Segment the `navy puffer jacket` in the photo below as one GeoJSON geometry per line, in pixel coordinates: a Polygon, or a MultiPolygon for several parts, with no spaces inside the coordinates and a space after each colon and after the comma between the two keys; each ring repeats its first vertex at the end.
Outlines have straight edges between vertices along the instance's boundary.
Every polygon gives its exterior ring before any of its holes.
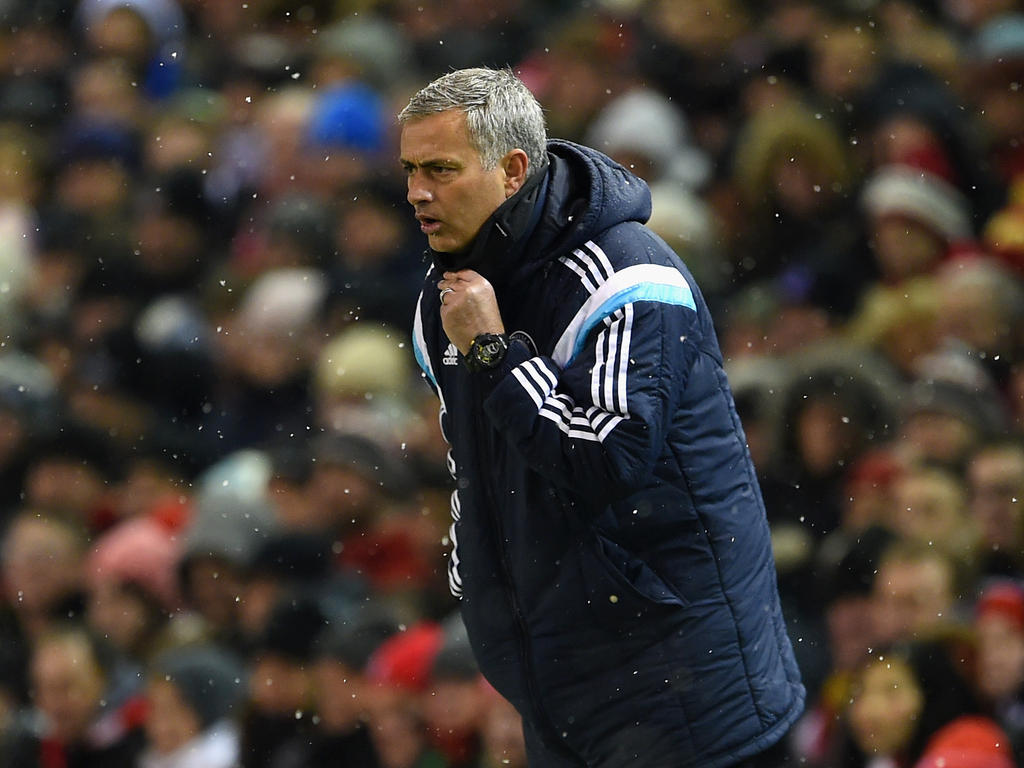
{"type": "Polygon", "coordinates": [[[763,501],[728,384],[709,311],[687,268],[667,245],[643,225],[650,213],[650,193],[642,181],[595,150],[553,140],[546,171],[520,200],[514,198],[496,212],[474,244],[487,250],[484,272],[493,284],[507,331],[526,331],[536,346],[514,340],[502,367],[491,373],[468,373],[439,322],[438,266],[428,271],[413,326],[417,359],[441,399],[441,420],[458,489],[453,493],[450,576],[483,675],[522,712],[532,765],[667,768],[726,766],[768,748],[784,734],[802,711],[804,692],[781,614],[763,501]]]}

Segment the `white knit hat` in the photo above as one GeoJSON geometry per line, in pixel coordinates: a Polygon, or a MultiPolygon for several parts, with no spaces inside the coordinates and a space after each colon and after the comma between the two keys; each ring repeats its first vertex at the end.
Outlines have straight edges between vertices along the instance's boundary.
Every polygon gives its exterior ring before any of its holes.
{"type": "Polygon", "coordinates": [[[928,226],[948,242],[969,238],[972,234],[969,204],[966,198],[950,183],[933,173],[907,165],[892,164],[880,167],[867,182],[862,193],[862,202],[868,213],[874,217],[890,214],[902,215],[928,226]]]}
{"type": "Polygon", "coordinates": [[[691,188],[698,187],[706,181],[711,171],[711,162],[706,154],[692,143],[687,119],[681,108],[658,91],[637,87],[617,97],[608,103],[595,118],[587,132],[586,143],[603,152],[612,155],[622,151],[635,152],[651,160],[657,167],[659,176],[670,179],[691,188]]]}

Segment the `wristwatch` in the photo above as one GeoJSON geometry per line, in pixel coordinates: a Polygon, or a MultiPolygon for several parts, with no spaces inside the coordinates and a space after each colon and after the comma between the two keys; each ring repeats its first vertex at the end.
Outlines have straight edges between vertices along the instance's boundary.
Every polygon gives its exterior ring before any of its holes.
{"type": "Polygon", "coordinates": [[[470,348],[463,359],[468,369],[473,372],[495,369],[501,364],[508,350],[508,337],[504,334],[483,333],[475,337],[470,348]]]}

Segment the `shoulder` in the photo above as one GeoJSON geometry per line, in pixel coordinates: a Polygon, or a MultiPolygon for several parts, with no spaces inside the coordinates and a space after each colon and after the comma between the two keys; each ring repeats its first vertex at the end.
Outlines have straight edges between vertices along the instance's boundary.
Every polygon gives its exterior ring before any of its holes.
{"type": "Polygon", "coordinates": [[[626,222],[611,229],[559,258],[557,262],[574,275],[590,303],[602,303],[616,296],[620,303],[649,300],[680,304],[695,310],[697,297],[693,278],[677,255],[652,231],[637,222],[626,222]]]}
{"type": "Polygon", "coordinates": [[[564,365],[576,356],[586,335],[601,322],[631,305],[645,303],[653,307],[678,307],[695,314],[700,298],[692,278],[678,257],[651,231],[639,223],[629,222],[616,226],[558,258],[557,263],[564,271],[563,277],[574,286],[564,291],[567,300],[562,308],[564,329],[553,356],[559,364],[564,365]]]}
{"type": "Polygon", "coordinates": [[[664,241],[646,226],[638,222],[631,221],[620,223],[589,239],[581,245],[557,257],[556,261],[582,277],[584,268],[596,279],[611,277],[612,273],[640,264],[656,264],[685,269],[681,260],[664,241]]]}

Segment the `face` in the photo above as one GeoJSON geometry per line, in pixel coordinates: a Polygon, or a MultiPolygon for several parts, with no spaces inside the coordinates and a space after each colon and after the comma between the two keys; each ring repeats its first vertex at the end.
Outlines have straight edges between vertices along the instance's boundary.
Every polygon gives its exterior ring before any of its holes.
{"type": "Polygon", "coordinates": [[[168,754],[183,746],[200,733],[201,729],[200,721],[181,695],[178,688],[171,682],[164,680],[154,680],[147,689],[147,699],[149,711],[145,726],[149,743],[157,754],[168,754]]]}
{"type": "Polygon", "coordinates": [[[953,415],[934,411],[921,411],[907,416],[903,426],[902,439],[911,454],[924,461],[932,461],[944,466],[955,466],[971,448],[977,439],[977,432],[975,428],[963,420],[953,415]]]}
{"type": "Polygon", "coordinates": [[[845,670],[853,669],[862,661],[875,639],[874,614],[871,598],[857,595],[844,597],[835,601],[827,608],[825,616],[834,669],[845,670]]]}
{"type": "Polygon", "coordinates": [[[847,455],[852,448],[854,442],[849,421],[835,405],[818,400],[813,400],[800,413],[797,426],[801,457],[808,470],[818,477],[834,470],[847,455]]]}
{"type": "Polygon", "coordinates": [[[287,715],[306,708],[309,689],[309,679],[304,667],[278,656],[268,654],[257,658],[251,669],[249,684],[250,700],[259,711],[269,715],[287,715]]]}
{"type": "Polygon", "coordinates": [[[894,658],[874,661],[863,671],[854,692],[849,712],[851,729],[858,746],[867,754],[892,755],[906,747],[912,736],[916,721],[923,707],[923,696],[911,670],[904,662],[894,658]]]}
{"type": "Polygon", "coordinates": [[[885,214],[873,220],[871,241],[877,263],[885,278],[892,281],[898,281],[929,272],[945,254],[946,246],[939,236],[920,223],[897,215],[885,214]]]}
{"type": "Polygon", "coordinates": [[[953,599],[952,574],[951,565],[939,556],[932,558],[894,559],[882,563],[875,578],[873,600],[876,626],[882,642],[905,641],[926,633],[950,617],[953,599]]]}
{"type": "Polygon", "coordinates": [[[898,481],[894,490],[896,499],[894,521],[898,531],[909,539],[927,543],[931,542],[940,549],[951,552],[956,546],[966,544],[969,539],[969,528],[963,491],[956,479],[943,474],[924,473],[909,475],[898,481]]]}
{"type": "Polygon", "coordinates": [[[212,557],[198,557],[187,566],[185,581],[192,605],[203,618],[216,628],[232,628],[238,620],[239,607],[236,599],[242,592],[243,583],[236,569],[225,561],[212,557]]]}
{"type": "Polygon", "coordinates": [[[967,472],[971,498],[971,513],[981,528],[986,545],[1012,551],[1018,551],[1024,538],[1024,511],[1020,502],[1024,495],[1024,450],[1008,447],[983,451],[973,458],[967,472]]]}
{"type": "Polygon", "coordinates": [[[779,158],[773,170],[773,178],[774,192],[779,205],[786,211],[800,217],[811,216],[822,207],[829,197],[829,189],[828,181],[815,166],[813,159],[802,155],[788,154],[779,158]]]}
{"type": "Polygon", "coordinates": [[[814,46],[814,69],[812,76],[819,89],[829,95],[842,98],[849,98],[867,83],[871,82],[876,64],[875,48],[876,42],[868,31],[859,27],[856,29],[839,27],[831,30],[827,36],[820,39],[814,46]]]}
{"type": "Polygon", "coordinates": [[[974,350],[986,353],[990,357],[1008,352],[1012,337],[1011,333],[1012,323],[998,301],[993,301],[991,287],[952,280],[940,291],[941,306],[937,319],[937,331],[943,337],[961,341],[974,350]]]}
{"type": "Polygon", "coordinates": [[[401,162],[407,176],[408,200],[415,210],[416,218],[432,249],[444,253],[455,253],[467,249],[488,217],[516,190],[521,182],[515,183],[506,171],[505,162],[500,162],[496,168],[488,171],[483,168],[479,153],[470,143],[465,114],[459,110],[450,110],[409,121],[404,125],[401,135],[401,162]]]}
{"type": "Polygon", "coordinates": [[[1004,616],[995,613],[979,618],[975,625],[977,644],[977,663],[976,682],[982,694],[993,702],[1007,699],[1015,694],[1024,682],[1024,633],[1020,626],[1004,616]]]}
{"type": "Polygon", "coordinates": [[[141,594],[112,579],[102,579],[91,585],[88,595],[87,618],[89,625],[111,641],[118,648],[129,652],[133,650],[148,630],[150,621],[150,610],[141,594]]]}
{"type": "Polygon", "coordinates": [[[3,549],[2,580],[8,599],[16,611],[44,612],[74,591],[81,577],[81,555],[71,532],[48,520],[27,517],[16,520],[8,531],[3,549]]]}
{"type": "Polygon", "coordinates": [[[103,475],[94,468],[79,460],[59,457],[42,458],[30,470],[25,480],[25,494],[29,503],[38,508],[63,511],[75,515],[83,515],[96,503],[105,490],[103,475]]]}
{"type": "Polygon", "coordinates": [[[83,737],[99,707],[104,687],[103,676],[87,644],[83,639],[74,637],[61,637],[43,643],[36,651],[32,659],[31,676],[36,704],[46,717],[55,738],[65,744],[76,742],[83,737]]]}
{"type": "Polygon", "coordinates": [[[326,730],[343,732],[359,720],[367,706],[363,696],[364,684],[361,674],[336,660],[325,658],[318,660],[315,668],[316,696],[317,709],[321,722],[326,730]]]}

